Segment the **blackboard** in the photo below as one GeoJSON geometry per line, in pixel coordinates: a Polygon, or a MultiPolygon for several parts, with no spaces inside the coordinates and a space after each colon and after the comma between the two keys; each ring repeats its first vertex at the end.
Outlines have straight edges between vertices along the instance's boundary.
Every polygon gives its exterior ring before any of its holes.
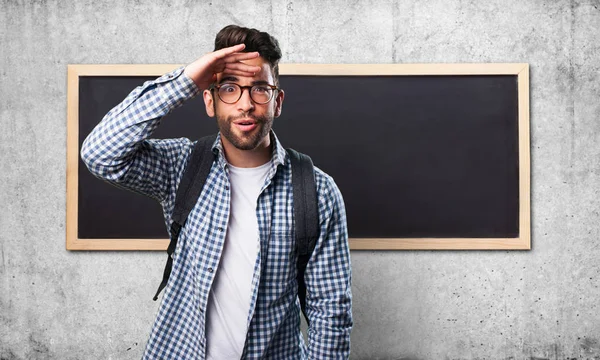
{"type": "MultiPolygon", "coordinates": [[[[306,74],[306,65],[286,73],[283,64],[280,83],[286,94],[281,117],[275,120],[274,129],[282,144],[310,155],[316,165],[334,178],[342,193],[346,204],[350,242],[353,249],[482,249],[529,249],[529,185],[528,104],[525,100],[523,64],[507,64],[501,72],[496,64],[485,71],[468,71],[468,64],[437,73],[434,66],[421,66],[422,71],[399,71],[403,65],[389,66],[379,73],[366,74],[337,67],[335,71],[306,74]]],[[[76,230],[74,242],[87,244],[85,248],[99,240],[105,242],[99,249],[123,248],[113,244],[126,244],[133,249],[154,249],[163,247],[168,236],[159,204],[152,199],[113,187],[93,177],[77,155],[76,185],[77,189],[76,219],[68,221],[76,230]],[[159,246],[147,246],[153,242],[159,246]]],[[[126,68],[123,74],[84,74],[81,69],[77,78],[77,120],[70,119],[70,127],[78,127],[77,144],[70,138],[69,147],[75,145],[78,152],[85,137],[110,109],[123,100],[135,87],[164,73],[127,75],[126,68]]],[[[217,132],[216,121],[206,115],[202,98],[198,96],[166,116],[155,133],[156,138],[185,137],[194,139],[217,132]]],[[[363,65],[373,72],[375,66],[363,65]]]]}

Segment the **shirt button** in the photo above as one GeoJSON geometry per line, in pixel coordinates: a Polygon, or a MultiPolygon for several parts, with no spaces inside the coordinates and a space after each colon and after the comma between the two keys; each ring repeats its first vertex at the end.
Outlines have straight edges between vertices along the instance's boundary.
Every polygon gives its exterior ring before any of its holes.
{"type": "Polygon", "coordinates": [[[219,232],[223,232],[223,228],[221,227],[219,227],[218,230],[219,232]]]}
{"type": "Polygon", "coordinates": [[[213,272],[213,268],[211,267],[212,268],[208,268],[208,272],[211,273],[213,272]]]}
{"type": "Polygon", "coordinates": [[[225,186],[225,189],[228,190],[229,190],[229,186],[225,186]]]}

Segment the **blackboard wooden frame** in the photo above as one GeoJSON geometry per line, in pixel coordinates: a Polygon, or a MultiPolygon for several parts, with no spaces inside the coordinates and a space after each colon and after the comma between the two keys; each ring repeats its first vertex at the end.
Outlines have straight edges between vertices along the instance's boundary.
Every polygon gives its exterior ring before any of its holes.
{"type": "MultiPolygon", "coordinates": [[[[351,76],[477,75],[516,75],[518,83],[518,135],[519,157],[519,236],[514,238],[349,238],[351,250],[527,250],[531,248],[530,231],[530,146],[529,123],[529,65],[524,63],[512,63],[510,64],[319,64],[280,64],[280,75],[333,76],[340,75],[351,76]]],[[[82,239],[78,237],[78,171],[79,147],[78,143],[79,129],[79,78],[86,76],[159,76],[181,66],[177,64],[145,65],[68,65],[67,118],[67,181],[66,226],[66,250],[166,250],[169,239],[82,239]]]]}

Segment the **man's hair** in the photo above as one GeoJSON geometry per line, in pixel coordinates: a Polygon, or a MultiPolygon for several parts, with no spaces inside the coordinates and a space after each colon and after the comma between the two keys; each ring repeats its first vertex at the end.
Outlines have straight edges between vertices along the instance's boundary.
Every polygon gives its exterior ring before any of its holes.
{"type": "Polygon", "coordinates": [[[251,28],[242,27],[235,25],[228,25],[218,32],[215,39],[215,51],[224,48],[243,43],[245,46],[243,52],[253,52],[257,51],[264,60],[269,63],[273,71],[275,85],[278,86],[279,82],[279,74],[278,63],[282,56],[278,41],[274,37],[267,33],[251,28]]]}

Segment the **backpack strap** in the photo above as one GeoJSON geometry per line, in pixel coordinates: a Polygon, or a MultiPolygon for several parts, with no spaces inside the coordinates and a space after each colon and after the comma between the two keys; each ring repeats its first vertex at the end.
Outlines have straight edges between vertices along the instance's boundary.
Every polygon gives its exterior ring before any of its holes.
{"type": "Polygon", "coordinates": [[[176,248],[179,235],[181,229],[185,223],[190,212],[197,202],[215,159],[215,155],[212,151],[212,146],[216,139],[216,135],[211,135],[199,139],[195,145],[188,163],[178,187],[176,194],[175,203],[171,218],[172,221],[170,229],[170,243],[167,250],[168,258],[164,271],[162,281],[153,300],[156,301],[160,293],[167,284],[172,268],[173,259],[172,255],[176,248]]]}
{"type": "Polygon", "coordinates": [[[307,322],[309,321],[306,311],[306,286],[304,280],[304,273],[308,262],[315,247],[320,231],[318,209],[318,203],[313,163],[309,156],[298,152],[292,149],[286,149],[290,156],[292,168],[293,199],[294,207],[295,237],[298,254],[297,271],[298,295],[302,311],[307,322]]]}

